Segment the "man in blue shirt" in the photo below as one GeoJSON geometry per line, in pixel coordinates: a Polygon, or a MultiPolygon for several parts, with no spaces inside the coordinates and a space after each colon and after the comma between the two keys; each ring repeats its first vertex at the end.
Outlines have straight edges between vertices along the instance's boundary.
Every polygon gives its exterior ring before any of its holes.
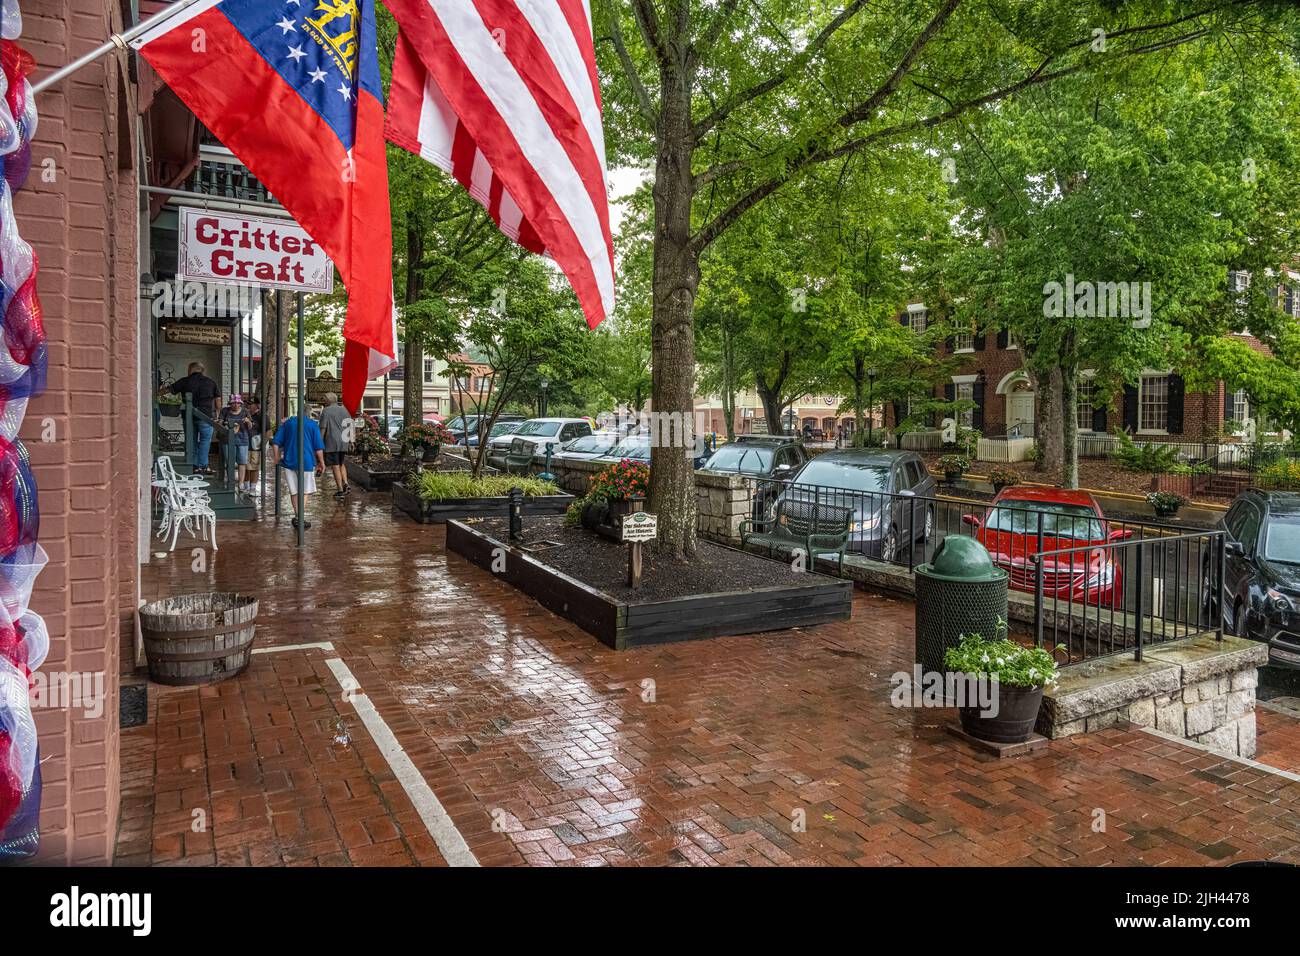
{"type": "MultiPolygon", "coordinates": [[[[304,469],[303,508],[305,516],[307,497],[316,490],[316,475],[324,472],[324,444],[318,424],[310,418],[304,419],[304,447],[300,453],[298,446],[298,416],[291,416],[281,423],[271,443],[275,451],[273,463],[281,466],[289,490],[291,509],[294,513],[293,524],[297,526],[298,467],[300,460],[304,469]]],[[[310,527],[310,521],[304,521],[304,527],[310,527]]]]}

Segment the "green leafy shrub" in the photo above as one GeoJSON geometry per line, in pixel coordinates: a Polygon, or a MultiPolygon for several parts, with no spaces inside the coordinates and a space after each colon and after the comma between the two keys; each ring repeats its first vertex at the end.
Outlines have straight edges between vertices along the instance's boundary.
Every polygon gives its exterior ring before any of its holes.
{"type": "Polygon", "coordinates": [[[1024,647],[1008,640],[1005,621],[999,621],[995,639],[987,639],[978,634],[963,635],[958,645],[945,651],[945,664],[948,670],[997,679],[1000,684],[1021,687],[1033,687],[1054,684],[1058,676],[1057,663],[1046,649],[1024,647]]]}
{"type": "Polygon", "coordinates": [[[1212,474],[1214,470],[1210,465],[1204,462],[1188,463],[1178,462],[1171,466],[1168,472],[1169,474],[1179,476],[1199,476],[1212,474]]]}
{"type": "Polygon", "coordinates": [[[520,488],[526,497],[557,495],[562,493],[554,483],[533,477],[494,475],[473,478],[469,472],[446,472],[424,471],[413,474],[409,480],[411,489],[423,500],[443,500],[460,498],[493,497],[505,497],[512,488],[520,488]]]}
{"type": "Polygon", "coordinates": [[[1177,462],[1178,449],[1171,445],[1158,445],[1149,441],[1139,445],[1124,431],[1118,430],[1114,433],[1120,445],[1112,457],[1126,470],[1151,473],[1168,473],[1177,462]]]}
{"type": "Polygon", "coordinates": [[[588,497],[577,498],[569,505],[564,514],[562,523],[565,528],[575,529],[582,527],[582,521],[583,511],[586,506],[591,503],[588,497]]]}
{"type": "Polygon", "coordinates": [[[1300,460],[1290,459],[1280,459],[1265,466],[1258,473],[1258,480],[1260,484],[1273,488],[1284,489],[1295,489],[1300,488],[1300,460]]]}

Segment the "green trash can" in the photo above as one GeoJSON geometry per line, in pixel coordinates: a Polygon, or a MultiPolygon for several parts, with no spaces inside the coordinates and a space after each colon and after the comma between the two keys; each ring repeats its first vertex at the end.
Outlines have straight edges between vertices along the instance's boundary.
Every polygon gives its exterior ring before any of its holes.
{"type": "Polygon", "coordinates": [[[988,551],[974,538],[950,534],[939,544],[931,563],[916,567],[915,660],[922,665],[922,672],[946,672],[944,656],[947,649],[957,645],[962,634],[978,633],[989,638],[994,636],[999,620],[1006,621],[1008,617],[1008,577],[1006,571],[995,566],[988,551]]]}

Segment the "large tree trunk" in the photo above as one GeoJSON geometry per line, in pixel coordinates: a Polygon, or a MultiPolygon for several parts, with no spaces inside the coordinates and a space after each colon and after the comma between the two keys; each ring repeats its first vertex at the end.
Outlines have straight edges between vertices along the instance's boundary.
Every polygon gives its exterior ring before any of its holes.
{"type": "Polygon", "coordinates": [[[293,299],[291,294],[269,291],[264,294],[262,321],[262,374],[266,381],[263,411],[268,431],[286,416],[286,402],[284,396],[284,360],[286,353],[286,342],[293,299]]]}
{"type": "MultiPolygon", "coordinates": [[[[423,348],[418,336],[408,328],[404,333],[403,418],[408,425],[423,421],[423,348]]],[[[422,294],[423,275],[420,266],[423,255],[423,235],[413,226],[413,218],[408,218],[407,235],[407,271],[405,301],[408,306],[419,300],[422,294]]]]}
{"type": "Polygon", "coordinates": [[[782,421],[784,409],[780,397],[780,386],[771,387],[761,375],[756,377],[756,391],[763,405],[767,423],[768,433],[774,435],[783,434],[783,425],[782,421]]]}
{"type": "Polygon", "coordinates": [[[855,427],[851,445],[857,448],[865,447],[867,438],[866,415],[872,413],[870,408],[864,415],[863,404],[863,384],[865,360],[860,358],[855,358],[852,372],[853,390],[853,400],[855,419],[855,427]]]}
{"type": "Polygon", "coordinates": [[[1071,366],[1063,370],[1062,379],[1062,413],[1063,431],[1062,454],[1062,487],[1069,489],[1078,489],[1078,457],[1077,436],[1078,432],[1077,411],[1077,370],[1071,366]]]}
{"type": "Polygon", "coordinates": [[[1047,376],[1036,376],[1037,414],[1038,422],[1036,430],[1039,451],[1038,470],[1053,476],[1059,473],[1064,463],[1063,439],[1062,374],[1059,366],[1052,368],[1047,376]]]}
{"type": "MultiPolygon", "coordinates": [[[[700,276],[698,251],[691,243],[692,186],[689,85],[664,69],[658,136],[659,149],[654,189],[655,227],[653,278],[652,367],[652,402],[655,415],[679,415],[682,422],[694,422],[695,362],[693,311],[700,276]]],[[[677,558],[693,556],[696,549],[696,504],[693,466],[683,445],[687,436],[674,434],[667,448],[658,442],[652,447],[650,508],[659,515],[659,550],[677,558]]]]}
{"type": "Polygon", "coordinates": [[[722,354],[723,372],[722,393],[721,397],[724,415],[726,436],[729,442],[735,440],[735,407],[736,389],[734,367],[734,347],[730,330],[725,320],[722,325],[722,354]]]}

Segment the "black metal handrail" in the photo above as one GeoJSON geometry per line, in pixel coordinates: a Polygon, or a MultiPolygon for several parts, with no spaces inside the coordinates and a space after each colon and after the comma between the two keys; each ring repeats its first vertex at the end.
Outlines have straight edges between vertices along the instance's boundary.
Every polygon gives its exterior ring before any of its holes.
{"type": "Polygon", "coordinates": [[[1034,568],[1035,620],[1035,645],[1045,646],[1047,573],[1049,563],[1088,573],[1094,566],[1108,568],[1113,580],[1121,581],[1118,590],[1112,582],[1110,593],[1119,597],[1106,606],[1101,602],[1060,601],[1058,588],[1052,594],[1052,651],[1066,648],[1067,663],[1075,663],[1073,649],[1076,635],[1082,648],[1081,660],[1127,651],[1132,646],[1135,661],[1142,661],[1144,645],[1184,638],[1214,630],[1217,640],[1223,640],[1223,607],[1226,553],[1226,533],[1218,530],[1182,534],[1138,537],[1085,545],[1039,550],[1028,556],[1034,568]],[[1097,654],[1088,654],[1088,613],[1092,612],[1097,654]],[[1172,559],[1174,594],[1166,595],[1164,587],[1172,559]],[[1195,590],[1178,591],[1190,576],[1196,583],[1195,590]],[[1123,582],[1131,572],[1133,576],[1131,598],[1123,582]],[[1108,633],[1108,651],[1101,651],[1102,633],[1108,633]],[[1062,629],[1066,632],[1067,644],[1059,644],[1062,629]],[[1086,552],[1083,562],[1075,560],[1080,552],[1086,552]],[[1116,647],[1116,634],[1121,637],[1121,646],[1116,647]],[[1063,629],[1061,604],[1065,605],[1063,629]],[[1154,637],[1158,623],[1160,636],[1154,637]]]}
{"type": "Polygon", "coordinates": [[[1135,636],[1149,644],[1151,634],[1172,629],[1184,636],[1201,627],[1206,594],[1203,584],[1191,589],[1186,579],[1199,574],[1206,559],[1213,555],[1212,571],[1221,582],[1220,531],[1188,532],[1186,527],[1145,520],[1136,521],[1079,515],[1019,502],[978,502],[941,497],[797,483],[791,479],[747,478],[754,488],[750,518],[771,523],[777,500],[792,497],[817,505],[847,507],[854,515],[847,551],[913,571],[932,557],[941,539],[953,533],[982,538],[997,564],[1007,570],[1011,589],[1034,597],[1034,637],[1041,645],[1047,628],[1052,628],[1054,650],[1064,634],[1065,664],[1130,650],[1135,636]],[[1088,574],[1088,561],[1057,560],[1066,554],[1092,556],[1100,552],[1113,577],[1088,574]],[[883,544],[890,527],[899,529],[889,549],[883,544]],[[1134,636],[1134,615],[1142,617],[1141,632],[1134,636]],[[1161,596],[1161,608],[1154,609],[1152,595],[1161,596]]]}

